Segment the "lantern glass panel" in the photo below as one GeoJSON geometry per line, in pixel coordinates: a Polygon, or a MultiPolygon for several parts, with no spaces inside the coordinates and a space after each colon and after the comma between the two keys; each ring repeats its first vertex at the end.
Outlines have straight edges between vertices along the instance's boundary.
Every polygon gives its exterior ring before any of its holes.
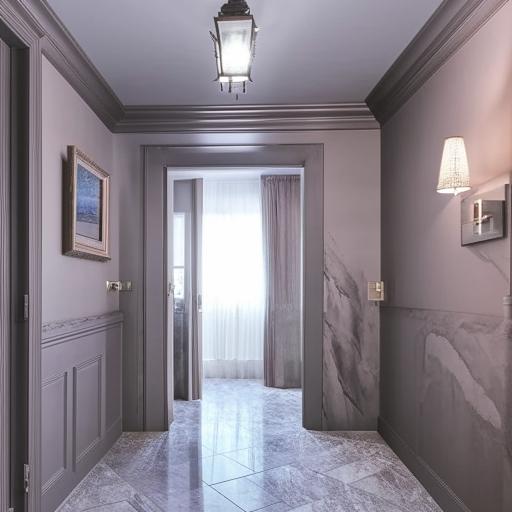
{"type": "Polygon", "coordinates": [[[233,76],[241,76],[248,77],[250,74],[250,69],[252,58],[253,16],[232,18],[228,17],[216,19],[219,44],[222,75],[233,76]]]}

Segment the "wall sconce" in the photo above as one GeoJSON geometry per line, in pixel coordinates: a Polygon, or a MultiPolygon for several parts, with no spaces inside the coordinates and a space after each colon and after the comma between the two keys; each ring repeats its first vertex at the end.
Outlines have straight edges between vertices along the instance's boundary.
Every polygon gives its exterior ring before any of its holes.
{"type": "Polygon", "coordinates": [[[463,137],[450,137],[445,140],[441,164],[437,189],[438,193],[459,195],[457,194],[470,190],[470,186],[469,167],[465,145],[463,137]]]}

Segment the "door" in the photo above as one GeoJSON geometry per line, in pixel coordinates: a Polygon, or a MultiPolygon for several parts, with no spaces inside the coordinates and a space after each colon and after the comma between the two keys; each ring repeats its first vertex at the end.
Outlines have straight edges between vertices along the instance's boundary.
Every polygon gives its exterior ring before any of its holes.
{"type": "MultiPolygon", "coordinates": [[[[10,164],[9,202],[10,226],[10,235],[9,239],[10,251],[9,279],[10,289],[10,419],[10,506],[19,512],[27,509],[30,478],[29,462],[29,396],[28,392],[29,380],[29,290],[31,286],[29,279],[29,236],[35,227],[29,223],[29,188],[30,184],[29,167],[29,133],[27,124],[29,103],[29,82],[28,78],[29,60],[29,51],[24,48],[10,48],[10,164]]],[[[36,422],[35,418],[31,418],[31,426],[36,422]]],[[[33,440],[34,433],[32,429],[30,434],[33,440]]],[[[40,390],[41,381],[36,383],[40,390]]]]}
{"type": "Polygon", "coordinates": [[[0,39],[0,423],[0,507],[4,510],[12,508],[19,512],[27,509],[28,487],[28,363],[29,352],[28,331],[28,241],[29,231],[28,210],[29,160],[27,126],[29,98],[28,79],[28,49],[12,49],[0,39]]]}
{"type": "Polygon", "coordinates": [[[168,380],[173,382],[172,396],[176,399],[192,400],[201,399],[202,374],[201,263],[202,192],[202,180],[176,180],[168,190],[172,195],[172,214],[169,214],[168,223],[170,229],[168,233],[168,253],[169,283],[168,314],[169,318],[168,333],[169,349],[172,353],[172,362],[169,361],[168,380]]]}

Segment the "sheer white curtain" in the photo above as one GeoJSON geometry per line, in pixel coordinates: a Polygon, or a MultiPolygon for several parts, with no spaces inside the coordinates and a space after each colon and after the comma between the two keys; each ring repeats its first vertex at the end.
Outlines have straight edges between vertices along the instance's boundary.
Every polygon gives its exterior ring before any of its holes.
{"type": "Polygon", "coordinates": [[[265,288],[262,231],[262,213],[260,179],[204,179],[203,245],[203,354],[204,376],[219,378],[263,378],[263,340],[265,309],[265,288]]]}

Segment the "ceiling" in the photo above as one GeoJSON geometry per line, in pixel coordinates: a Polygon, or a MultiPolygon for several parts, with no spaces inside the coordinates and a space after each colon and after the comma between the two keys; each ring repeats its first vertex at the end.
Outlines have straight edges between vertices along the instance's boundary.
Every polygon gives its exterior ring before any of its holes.
{"type": "MultiPolygon", "coordinates": [[[[436,0],[249,0],[250,7],[260,28],[252,76],[254,83],[249,85],[248,93],[239,97],[238,104],[311,104],[357,102],[363,101],[391,65],[442,2],[436,0]]],[[[216,68],[209,31],[223,0],[47,0],[50,5],[124,104],[129,105],[226,105],[238,103],[234,96],[220,92],[218,83],[212,82],[216,76],[216,68]]]]}

